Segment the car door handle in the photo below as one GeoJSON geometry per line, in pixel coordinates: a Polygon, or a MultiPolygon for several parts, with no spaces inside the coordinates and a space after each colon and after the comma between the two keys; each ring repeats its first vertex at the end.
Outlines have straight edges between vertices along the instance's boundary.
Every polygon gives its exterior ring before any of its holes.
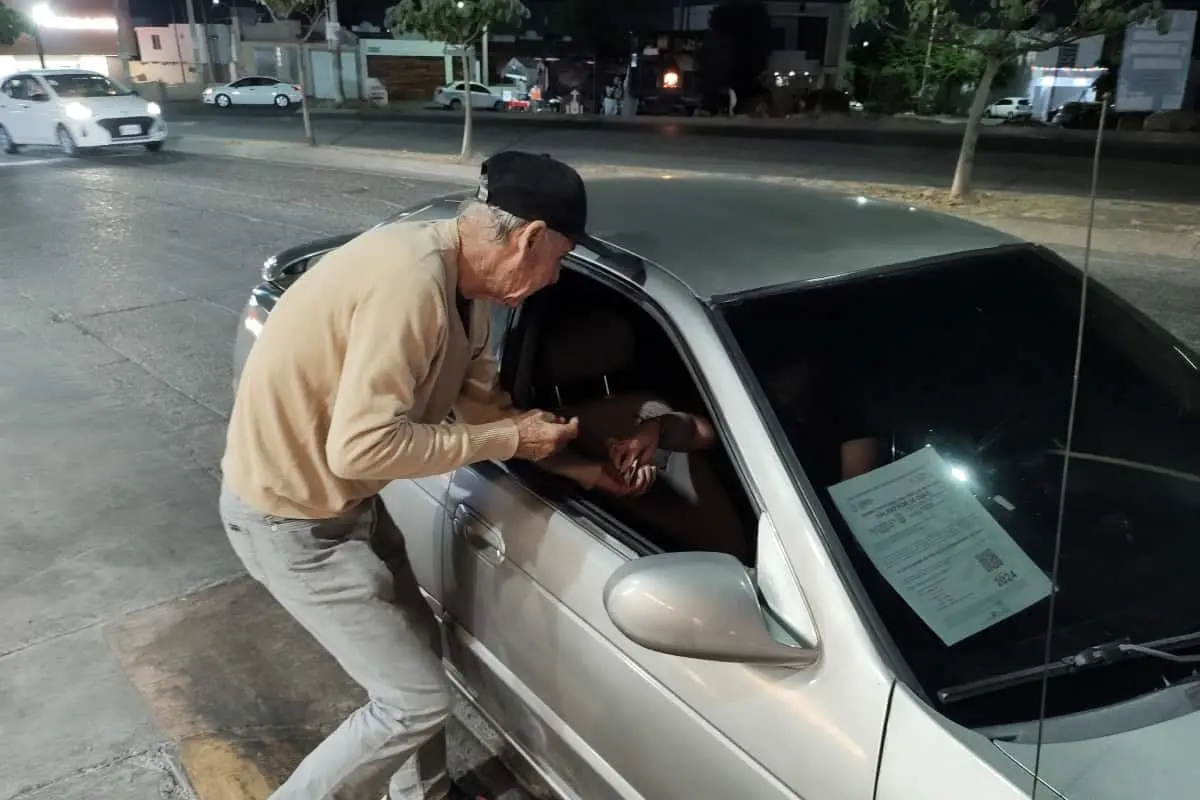
{"type": "Polygon", "coordinates": [[[452,517],[452,525],[455,535],[462,537],[478,554],[483,560],[493,565],[500,565],[505,560],[505,547],[502,535],[485,521],[479,514],[466,504],[459,504],[454,510],[452,517]]]}

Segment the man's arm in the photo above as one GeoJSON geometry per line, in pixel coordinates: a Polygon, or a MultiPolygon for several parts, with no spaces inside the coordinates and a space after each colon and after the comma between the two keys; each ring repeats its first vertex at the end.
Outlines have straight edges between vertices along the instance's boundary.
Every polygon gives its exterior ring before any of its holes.
{"type": "Polygon", "coordinates": [[[650,422],[659,426],[659,447],[664,450],[675,452],[697,452],[711,449],[716,442],[716,434],[710,422],[704,416],[674,411],[665,402],[650,400],[642,404],[638,417],[639,424],[650,422]]]}
{"type": "Polygon", "coordinates": [[[326,444],[326,457],[333,473],[348,480],[393,480],[442,474],[481,460],[512,458],[518,448],[517,424],[509,419],[490,420],[481,424],[454,423],[422,424],[410,419],[417,385],[425,379],[447,333],[446,309],[441,287],[431,280],[409,283],[398,281],[392,287],[380,287],[357,305],[349,327],[346,353],[326,444]]]}

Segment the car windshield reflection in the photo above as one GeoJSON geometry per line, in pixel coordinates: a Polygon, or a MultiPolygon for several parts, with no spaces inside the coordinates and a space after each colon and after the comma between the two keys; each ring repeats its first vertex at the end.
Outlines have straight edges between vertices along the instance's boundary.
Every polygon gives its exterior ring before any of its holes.
{"type": "MultiPolygon", "coordinates": [[[[1063,515],[1057,605],[1050,660],[1064,659],[1103,642],[1152,642],[1198,628],[1200,596],[1189,590],[1189,574],[1200,550],[1190,524],[1200,512],[1200,382],[1195,354],[1100,284],[1089,287],[1069,480],[1062,489],[1082,285],[1079,271],[1040,249],[1022,246],[989,251],[873,276],[729,301],[721,310],[765,397],[783,449],[815,491],[875,610],[921,688],[949,718],[974,727],[1038,719],[1041,695],[1037,682],[1002,687],[945,704],[936,692],[1045,663],[1050,582],[1061,501],[1063,515]]],[[[1191,676],[1195,666],[1156,658],[1128,658],[1098,670],[1067,671],[1069,687],[1049,693],[1048,717],[1117,703],[1191,676]]]]}
{"type": "Polygon", "coordinates": [[[131,90],[121,87],[103,75],[79,74],[56,74],[45,78],[58,96],[65,98],[94,98],[114,96],[128,96],[134,94],[131,90]]]}

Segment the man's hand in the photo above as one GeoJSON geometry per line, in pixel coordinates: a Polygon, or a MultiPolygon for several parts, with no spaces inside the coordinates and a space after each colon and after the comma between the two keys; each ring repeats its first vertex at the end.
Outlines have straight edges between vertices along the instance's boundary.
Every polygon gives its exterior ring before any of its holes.
{"type": "Polygon", "coordinates": [[[553,454],[578,436],[578,418],[571,418],[568,422],[548,412],[534,410],[522,414],[515,418],[518,431],[518,446],[514,457],[537,462],[553,454]]]}
{"type": "Polygon", "coordinates": [[[632,471],[628,477],[620,472],[612,462],[605,462],[602,471],[592,487],[595,491],[614,496],[638,496],[644,494],[651,489],[657,476],[657,469],[652,466],[644,466],[632,471]]]}
{"type": "Polygon", "coordinates": [[[628,478],[641,468],[650,465],[654,452],[658,449],[661,435],[661,426],[658,420],[650,419],[640,423],[631,436],[623,438],[610,438],[607,443],[610,458],[620,473],[628,478]]]}

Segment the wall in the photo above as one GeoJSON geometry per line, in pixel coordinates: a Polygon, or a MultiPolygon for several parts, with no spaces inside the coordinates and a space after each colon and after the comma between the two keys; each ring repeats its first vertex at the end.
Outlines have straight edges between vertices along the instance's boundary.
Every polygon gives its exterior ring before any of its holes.
{"type": "MultiPolygon", "coordinates": [[[[850,29],[849,4],[836,2],[806,2],[802,13],[796,3],[768,2],[765,6],[771,18],[777,47],[773,52],[768,68],[783,75],[794,72],[799,76],[808,71],[815,86],[823,80],[842,81],[845,68],[850,29]],[[816,48],[821,52],[809,52],[814,36],[801,34],[806,21],[824,20],[824,44],[816,48]]],[[[707,30],[710,13],[716,4],[704,4],[677,8],[674,17],[676,29],[694,31],[707,30]]]]}
{"type": "Polygon", "coordinates": [[[135,82],[147,82],[158,81],[167,84],[175,84],[197,80],[195,66],[176,63],[129,61],[131,79],[135,82]]]}
{"type": "Polygon", "coordinates": [[[399,56],[369,55],[366,60],[366,75],[380,80],[388,91],[389,102],[406,101],[431,101],[434,90],[448,82],[445,75],[445,59],[426,56],[399,56]]]}
{"type": "MultiPolygon", "coordinates": [[[[323,44],[307,48],[310,61],[312,87],[308,94],[313,97],[323,99],[332,99],[336,98],[333,53],[323,44]]],[[[353,49],[345,50],[341,52],[343,96],[348,99],[361,98],[363,89],[360,85],[359,74],[360,59],[353,49]]]]}

